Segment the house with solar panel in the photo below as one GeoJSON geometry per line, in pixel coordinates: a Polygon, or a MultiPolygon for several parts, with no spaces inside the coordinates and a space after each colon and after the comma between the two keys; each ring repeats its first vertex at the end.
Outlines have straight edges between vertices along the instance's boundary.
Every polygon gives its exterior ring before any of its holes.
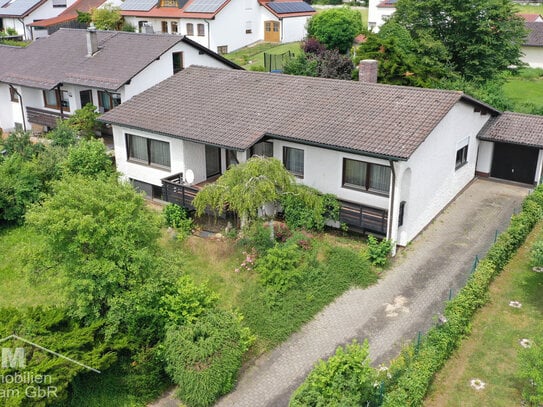
{"type": "Polygon", "coordinates": [[[10,28],[14,29],[26,40],[33,40],[31,28],[27,27],[33,22],[54,17],[58,15],[75,2],[75,0],[0,0],[0,31],[10,28]]]}
{"type": "MultiPolygon", "coordinates": [[[[360,65],[361,81],[350,81],[233,70],[222,70],[193,66],[151,88],[102,116],[100,120],[112,125],[117,169],[133,184],[153,197],[191,208],[192,199],[202,186],[214,180],[232,164],[243,162],[253,155],[276,157],[302,183],[337,196],[341,203],[340,219],[353,230],[369,231],[383,235],[405,246],[475,177],[476,172],[490,174],[492,136],[485,143],[483,163],[478,167],[479,135],[501,114],[496,109],[461,92],[377,84],[376,61],[365,61],[360,65]],[[197,103],[179,103],[197,94],[202,96],[197,103]]],[[[531,175],[532,182],[542,171],[539,149],[535,161],[539,167],[531,175]]]]}
{"type": "Polygon", "coordinates": [[[305,26],[308,20],[316,11],[308,4],[301,0],[277,0],[273,1],[261,0],[125,0],[120,7],[126,22],[132,24],[141,32],[156,32],[183,35],[220,54],[227,53],[259,41],[265,41],[283,43],[303,40],[306,34],[305,26]]]}
{"type": "Polygon", "coordinates": [[[57,120],[66,118],[76,110],[90,103],[98,107],[100,112],[106,112],[152,86],[193,64],[226,69],[242,69],[237,65],[193,41],[181,36],[129,33],[125,32],[69,29],[63,28],[48,37],[35,41],[25,48],[10,47],[0,45],[0,127],[7,131],[19,128],[41,133],[56,126],[57,120]]]}

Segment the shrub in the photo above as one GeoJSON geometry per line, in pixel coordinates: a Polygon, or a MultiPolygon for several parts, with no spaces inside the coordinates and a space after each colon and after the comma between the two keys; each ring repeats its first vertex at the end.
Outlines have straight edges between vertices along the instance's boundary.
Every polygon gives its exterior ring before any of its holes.
{"type": "Polygon", "coordinates": [[[151,400],[159,397],[164,389],[165,385],[169,380],[164,368],[164,362],[160,356],[157,348],[144,348],[135,353],[131,358],[131,363],[126,363],[124,375],[129,393],[135,396],[139,399],[147,400],[151,400]]]}
{"type": "Polygon", "coordinates": [[[80,174],[89,177],[96,177],[100,175],[108,176],[114,173],[114,168],[111,159],[108,155],[106,147],[102,141],[97,139],[91,139],[89,140],[82,140],[76,145],[70,148],[68,154],[67,159],[65,164],[67,172],[71,174],[80,174]]]}
{"type": "Polygon", "coordinates": [[[248,227],[243,230],[244,236],[240,239],[239,244],[243,247],[250,249],[254,249],[257,253],[258,256],[263,256],[269,249],[275,245],[275,241],[271,237],[271,232],[269,227],[264,226],[263,222],[256,221],[248,227]]]}
{"type": "Polygon", "coordinates": [[[40,143],[32,143],[30,139],[30,132],[17,131],[9,134],[9,135],[6,139],[2,141],[3,148],[6,152],[6,155],[9,156],[17,153],[26,160],[28,160],[36,156],[40,152],[44,150],[44,145],[40,143]]]}
{"type": "Polygon", "coordinates": [[[286,223],[291,228],[304,228],[308,230],[312,230],[323,231],[326,220],[338,220],[340,206],[335,196],[330,194],[322,194],[310,187],[302,185],[297,185],[292,192],[284,194],[281,200],[281,204],[283,208],[286,223]]]}
{"type": "Polygon", "coordinates": [[[277,294],[283,293],[297,285],[301,278],[301,271],[299,267],[302,256],[300,251],[296,245],[278,245],[268,250],[265,256],[257,260],[255,269],[260,277],[259,281],[266,289],[269,294],[273,297],[277,294]]]}
{"type": "Polygon", "coordinates": [[[165,221],[167,226],[176,228],[178,232],[178,239],[183,240],[191,234],[194,227],[193,221],[189,218],[188,213],[186,209],[176,204],[170,203],[164,208],[163,213],[165,221]]]}
{"type": "Polygon", "coordinates": [[[75,145],[77,141],[77,132],[73,128],[68,125],[67,121],[57,120],[57,127],[47,133],[47,137],[51,140],[51,145],[54,146],[67,147],[75,145]]]}
{"type": "Polygon", "coordinates": [[[372,235],[368,235],[367,245],[368,245],[366,253],[367,256],[372,265],[382,267],[386,265],[388,261],[388,257],[392,249],[393,245],[392,240],[384,239],[380,241],[372,235]]]}
{"type": "Polygon", "coordinates": [[[535,267],[542,267],[543,265],[543,240],[538,240],[533,246],[531,250],[531,265],[535,267]]]}
{"type": "Polygon", "coordinates": [[[520,368],[519,376],[523,383],[522,390],[523,399],[531,406],[539,406],[543,404],[543,337],[540,337],[530,348],[522,349],[519,354],[520,368]]]}
{"type": "Polygon", "coordinates": [[[370,265],[368,264],[368,260],[353,250],[345,247],[333,247],[328,250],[326,254],[327,256],[325,264],[328,273],[338,276],[345,280],[346,288],[350,285],[353,284],[364,287],[376,281],[377,279],[376,275],[370,270],[370,265]]]}
{"type": "Polygon", "coordinates": [[[206,283],[199,285],[195,284],[191,277],[185,275],[178,279],[172,292],[164,296],[161,301],[161,311],[168,319],[168,323],[178,326],[192,323],[202,315],[216,306],[219,298],[217,294],[209,289],[206,283]]]}
{"type": "Polygon", "coordinates": [[[369,346],[367,340],[361,345],[354,341],[344,347],[338,347],[334,355],[325,362],[320,360],[301,386],[296,390],[291,399],[289,406],[293,407],[312,406],[377,406],[379,395],[379,388],[375,385],[378,373],[370,366],[369,355],[369,346]]]}
{"type": "Polygon", "coordinates": [[[178,396],[188,405],[194,407],[204,407],[212,405],[217,398],[231,390],[234,386],[238,372],[241,366],[242,357],[254,339],[247,328],[242,326],[242,318],[238,315],[219,309],[214,309],[197,319],[194,323],[179,327],[171,327],[167,332],[164,347],[166,370],[179,387],[178,396]]]}

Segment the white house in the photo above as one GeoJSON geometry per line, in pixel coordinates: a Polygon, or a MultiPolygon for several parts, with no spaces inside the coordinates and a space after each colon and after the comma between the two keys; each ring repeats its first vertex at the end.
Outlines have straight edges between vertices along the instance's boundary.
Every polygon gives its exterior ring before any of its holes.
{"type": "Polygon", "coordinates": [[[524,43],[521,48],[523,55],[521,60],[533,68],[543,68],[543,20],[539,22],[540,18],[532,22],[525,21],[525,24],[528,34],[524,43]]]}
{"type": "Polygon", "coordinates": [[[380,28],[389,17],[395,12],[397,0],[368,0],[368,28],[374,32],[378,32],[380,28]]]}
{"type": "Polygon", "coordinates": [[[275,1],[243,0],[125,0],[121,7],[125,21],[137,27],[138,31],[147,31],[185,35],[191,39],[221,54],[230,52],[261,40],[273,42],[289,42],[302,40],[306,34],[305,26],[308,19],[316,12],[311,6],[300,0],[275,1]]]}
{"type": "Polygon", "coordinates": [[[19,35],[23,36],[24,39],[28,40],[32,39],[32,31],[29,25],[33,22],[54,17],[58,15],[75,2],[75,0],[0,0],[0,31],[10,28],[15,29],[19,35]]]}
{"type": "Polygon", "coordinates": [[[341,219],[353,229],[375,231],[405,246],[475,177],[479,134],[492,117],[499,115],[497,110],[460,92],[295,76],[195,67],[190,67],[102,116],[101,120],[112,125],[118,170],[139,187],[158,197],[177,202],[196,191],[199,183],[207,181],[220,174],[231,164],[244,161],[253,154],[277,157],[303,183],[327,193],[334,193],[342,202],[341,219]],[[204,95],[197,104],[174,103],[197,94],[204,95]]]}
{"type": "Polygon", "coordinates": [[[61,29],[49,37],[40,39],[22,49],[12,47],[0,46],[0,127],[7,131],[16,128],[30,129],[39,132],[55,126],[57,119],[70,115],[73,111],[91,103],[98,107],[101,112],[105,112],[190,65],[196,64],[220,68],[241,69],[240,67],[202,46],[182,36],[154,35],[108,31],[61,29]]]}

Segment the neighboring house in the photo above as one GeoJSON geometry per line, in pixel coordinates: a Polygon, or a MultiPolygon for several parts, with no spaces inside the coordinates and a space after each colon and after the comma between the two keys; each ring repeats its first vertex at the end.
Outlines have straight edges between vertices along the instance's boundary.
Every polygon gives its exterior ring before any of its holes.
{"type": "Polygon", "coordinates": [[[32,35],[32,31],[29,25],[33,22],[54,17],[59,14],[72,4],[76,0],[0,0],[0,31],[9,28],[15,29],[17,33],[27,40],[33,39],[32,35]]]}
{"type": "MultiPolygon", "coordinates": [[[[38,133],[55,126],[58,119],[69,116],[73,112],[90,102],[98,107],[100,112],[105,112],[190,65],[196,64],[222,68],[242,68],[202,46],[182,36],[155,35],[109,31],[61,29],[51,36],[37,40],[25,48],[20,49],[12,47],[0,46],[0,126],[5,130],[16,128],[31,129],[38,133]]],[[[179,103],[184,104],[194,97],[196,103],[198,95],[194,94],[179,103]]]]}
{"type": "Polygon", "coordinates": [[[276,157],[303,183],[326,193],[333,193],[342,201],[341,220],[355,230],[370,230],[386,236],[401,245],[406,245],[474,178],[479,141],[477,136],[491,118],[500,114],[497,110],[458,91],[436,90],[317,78],[195,67],[191,67],[144,92],[102,116],[101,120],[112,125],[117,169],[139,187],[156,197],[190,206],[191,199],[197,191],[199,183],[212,181],[232,164],[244,161],[253,154],[276,157]],[[205,95],[196,103],[179,103],[195,95],[205,95]]]}
{"type": "Polygon", "coordinates": [[[389,17],[395,12],[396,8],[396,4],[398,0],[369,0],[368,5],[368,28],[374,32],[378,32],[380,28],[389,17]]]}
{"type": "Polygon", "coordinates": [[[311,6],[300,0],[281,0],[269,1],[247,0],[125,0],[121,6],[122,12],[126,22],[135,26],[139,32],[156,32],[185,35],[191,39],[221,54],[230,52],[261,40],[273,42],[290,42],[302,40],[306,34],[305,26],[308,20],[316,12],[311,6]]]}
{"type": "Polygon", "coordinates": [[[525,26],[528,31],[528,35],[521,49],[523,54],[521,60],[533,68],[543,68],[543,22],[525,22],[525,26]]]}
{"type": "Polygon", "coordinates": [[[98,8],[107,2],[107,0],[76,0],[73,4],[57,16],[50,18],[37,21],[29,24],[32,30],[32,38],[39,38],[50,35],[61,28],[87,28],[88,25],[77,21],[78,16],[78,12],[90,12],[94,9],[98,8]]]}
{"type": "Polygon", "coordinates": [[[520,16],[527,22],[543,22],[543,18],[540,14],[532,13],[516,13],[520,16]]]}
{"type": "Polygon", "coordinates": [[[481,141],[479,148],[479,155],[477,165],[477,174],[485,176],[489,176],[502,179],[529,184],[538,184],[542,181],[543,149],[543,116],[506,112],[501,115],[492,119],[481,133],[479,137],[481,141]]]}

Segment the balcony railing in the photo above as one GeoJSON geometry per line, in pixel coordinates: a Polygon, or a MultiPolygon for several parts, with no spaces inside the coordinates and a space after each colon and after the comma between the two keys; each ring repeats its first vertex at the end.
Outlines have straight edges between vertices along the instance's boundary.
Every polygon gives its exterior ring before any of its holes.
{"type": "Polygon", "coordinates": [[[195,187],[186,185],[183,180],[183,173],[179,173],[162,179],[162,187],[163,199],[167,202],[174,203],[193,211],[196,208],[191,204],[199,190],[199,189],[195,187]]]}

